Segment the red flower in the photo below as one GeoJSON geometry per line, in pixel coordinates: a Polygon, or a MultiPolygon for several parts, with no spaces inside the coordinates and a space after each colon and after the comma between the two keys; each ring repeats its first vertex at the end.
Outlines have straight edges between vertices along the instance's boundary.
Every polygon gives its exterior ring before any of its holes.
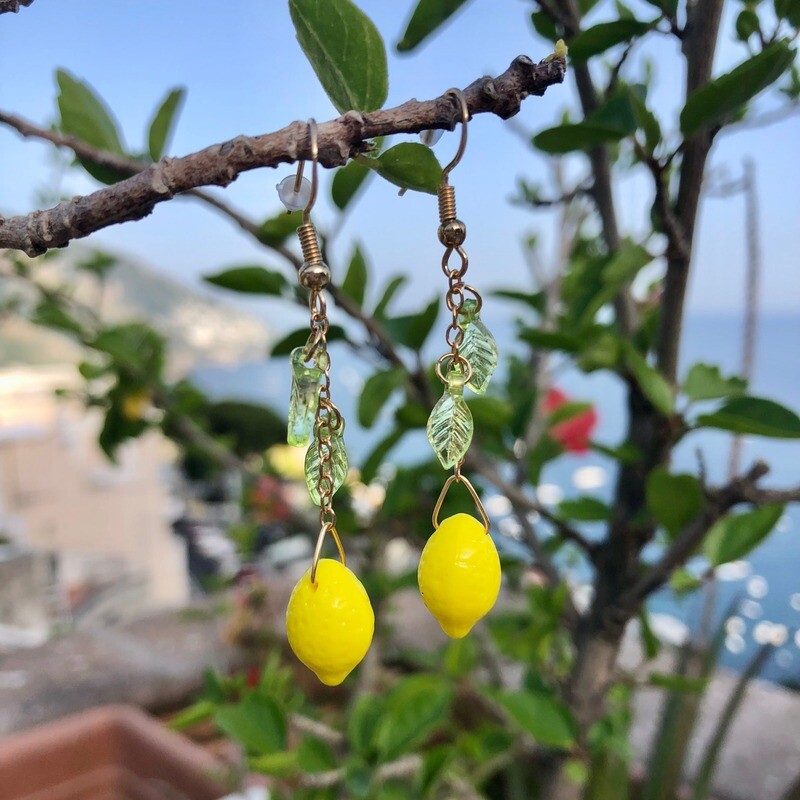
{"type": "MultiPolygon", "coordinates": [[[[555,423],[549,430],[550,436],[560,444],[566,451],[576,453],[586,453],[589,449],[591,437],[598,420],[595,410],[591,407],[563,421],[555,423]]],[[[543,408],[547,413],[551,414],[566,403],[572,402],[568,396],[557,388],[550,388],[543,402],[543,408]]]]}

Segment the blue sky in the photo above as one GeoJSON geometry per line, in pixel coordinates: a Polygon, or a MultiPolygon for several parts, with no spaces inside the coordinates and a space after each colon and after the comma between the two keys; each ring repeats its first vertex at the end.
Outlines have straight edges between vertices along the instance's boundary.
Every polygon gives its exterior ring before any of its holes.
{"type": "MultiPolygon", "coordinates": [[[[130,149],[142,149],[151,112],[170,86],[187,85],[188,96],[170,152],[178,156],[242,133],[258,134],[313,115],[322,121],[336,114],[297,45],[285,1],[230,0],[224,5],[206,0],[131,3],[85,0],[70,3],[36,0],[29,9],[0,18],[0,108],[44,124],[54,119],[55,102],[54,70],[60,66],[91,83],[113,108],[130,149]]],[[[468,223],[472,278],[479,286],[526,285],[528,274],[519,243],[524,233],[537,231],[547,249],[553,241],[553,218],[509,205],[517,177],[546,180],[546,161],[531,151],[508,123],[482,114],[471,124],[469,151],[451,180],[457,188],[460,216],[468,223]]],[[[414,3],[361,0],[361,7],[373,18],[389,46],[390,90],[388,104],[437,95],[452,85],[463,86],[482,74],[501,72],[518,53],[541,59],[552,48],[533,34],[528,18],[532,5],[522,0],[476,0],[436,37],[411,56],[392,52],[414,3]]],[[[716,146],[711,165],[738,175],[744,156],[755,159],[761,199],[764,257],[763,308],[772,311],[795,311],[800,303],[796,250],[800,178],[800,115],[779,125],[727,135],[716,146]]],[[[94,243],[129,254],[182,280],[193,281],[234,263],[271,263],[269,257],[223,220],[193,201],[162,203],[147,220],[111,228],[93,236],[94,243]]],[[[348,217],[335,244],[335,264],[346,259],[354,241],[361,241],[376,272],[409,274],[414,284],[406,299],[441,291],[435,198],[410,193],[400,199],[393,187],[374,179],[367,196],[348,217]]],[[[743,205],[741,198],[705,200],[689,303],[692,310],[734,312],[741,308],[744,270],[743,205]]],[[[21,139],[0,126],[0,213],[23,213],[37,207],[37,193],[58,184],[66,194],[91,192],[94,182],[72,170],[62,176],[47,145],[21,139]]],[[[227,200],[259,219],[279,210],[274,186],[289,169],[247,172],[223,193],[227,200]]],[[[656,74],[655,105],[676,119],[682,72],[673,41],[661,36],[649,47],[656,74]]],[[[555,123],[574,96],[570,82],[526,103],[513,124],[531,133],[555,123]]],[[[641,175],[614,186],[623,226],[633,236],[640,232],[649,201],[649,185],[641,175]]],[[[724,69],[744,56],[732,40],[734,5],[730,2],[716,69],[724,69]]],[[[455,136],[445,135],[436,149],[441,161],[448,160],[456,145],[455,136]]],[[[322,201],[316,214],[321,223],[333,219],[333,211],[322,201]]],[[[596,19],[611,18],[610,4],[599,3],[596,19]]],[[[568,170],[577,175],[583,161],[570,159],[568,170]]],[[[767,109],[777,101],[768,97],[761,105],[767,109]]]]}

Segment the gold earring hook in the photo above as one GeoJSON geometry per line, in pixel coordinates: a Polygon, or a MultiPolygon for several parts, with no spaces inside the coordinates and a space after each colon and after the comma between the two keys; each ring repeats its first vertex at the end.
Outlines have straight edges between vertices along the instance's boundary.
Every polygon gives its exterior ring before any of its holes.
{"type": "Polygon", "coordinates": [[[469,111],[465,97],[461,89],[455,88],[450,88],[445,94],[455,97],[460,107],[461,115],[461,136],[458,149],[452,161],[443,169],[442,176],[443,183],[447,183],[449,174],[461,160],[465,152],[467,141],[467,127],[469,119],[469,111]]]}
{"type": "MultiPolygon", "coordinates": [[[[303,211],[303,219],[304,223],[308,223],[310,218],[310,213],[316,199],[318,184],[318,134],[316,121],[312,118],[307,121],[310,143],[312,168],[311,183],[311,192],[306,206],[303,211]]],[[[302,173],[299,169],[299,173],[302,178],[302,173]]]]}

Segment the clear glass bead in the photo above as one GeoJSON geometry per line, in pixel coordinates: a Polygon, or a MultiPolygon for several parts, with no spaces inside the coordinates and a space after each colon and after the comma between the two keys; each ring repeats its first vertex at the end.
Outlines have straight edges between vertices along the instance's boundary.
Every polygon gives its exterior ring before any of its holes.
{"type": "MultiPolygon", "coordinates": [[[[329,445],[322,444],[323,455],[328,455],[331,461],[330,470],[334,494],[343,485],[348,473],[349,465],[344,439],[344,422],[339,429],[331,434],[329,445]]],[[[304,470],[307,487],[312,500],[317,505],[321,505],[321,499],[318,484],[320,472],[320,454],[316,440],[312,440],[306,454],[304,470]]]]}
{"type": "Polygon", "coordinates": [[[498,363],[499,353],[496,341],[491,333],[481,320],[476,300],[469,299],[464,302],[459,319],[466,330],[460,348],[461,355],[469,362],[472,369],[471,379],[467,385],[474,392],[479,395],[485,393],[498,363]]]}
{"type": "Polygon", "coordinates": [[[442,397],[432,411],[427,424],[427,438],[443,467],[447,469],[454,466],[462,459],[470,445],[473,433],[473,421],[471,412],[463,397],[464,383],[464,375],[460,368],[452,368],[447,376],[447,385],[442,397]]]}
{"type": "Polygon", "coordinates": [[[312,186],[310,181],[306,177],[301,178],[299,190],[295,192],[296,176],[292,175],[283,179],[276,187],[280,199],[288,211],[296,211],[304,209],[308,204],[311,194],[312,186]]]}
{"type": "Polygon", "coordinates": [[[419,134],[420,140],[423,144],[429,147],[432,147],[439,142],[443,134],[443,130],[439,129],[424,130],[419,134]]]}
{"type": "Polygon", "coordinates": [[[321,359],[322,350],[318,349],[310,362],[306,361],[309,345],[293,349],[290,358],[292,376],[288,417],[287,442],[293,446],[306,446],[310,441],[319,400],[319,387],[324,369],[324,363],[321,359]]]}

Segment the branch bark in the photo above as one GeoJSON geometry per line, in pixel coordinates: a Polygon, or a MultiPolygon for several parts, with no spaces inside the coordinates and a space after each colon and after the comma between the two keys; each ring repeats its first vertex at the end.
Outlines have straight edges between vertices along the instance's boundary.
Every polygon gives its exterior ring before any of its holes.
{"type": "Polygon", "coordinates": [[[33,0],[0,0],[0,14],[7,13],[17,13],[21,7],[27,7],[32,4],[33,0]]]}
{"type": "MultiPolygon", "coordinates": [[[[668,381],[674,383],[677,373],[684,304],[691,260],[691,253],[706,162],[713,140],[710,130],[704,130],[687,139],[684,144],[675,214],[687,246],[687,252],[673,254],[668,260],[657,345],[657,365],[668,381]]],[[[722,13],[723,0],[694,0],[689,3],[682,47],[687,63],[686,98],[710,80],[722,13]]]]}
{"type": "MultiPolygon", "coordinates": [[[[35,256],[114,224],[140,219],[150,214],[157,204],[172,199],[175,195],[207,185],[228,186],[241,172],[310,158],[310,143],[307,124],[294,122],[278,131],[253,137],[243,135],[180,158],[166,157],[119,182],[88,195],[63,202],[53,208],[0,220],[0,247],[22,250],[30,256],[35,256]]],[[[460,117],[450,95],[443,95],[430,101],[411,100],[394,108],[365,113],[351,112],[318,126],[319,162],[324,167],[340,166],[367,149],[365,141],[379,136],[414,133],[431,129],[453,129],[460,117]]],[[[493,113],[505,119],[517,114],[524,99],[532,95],[542,95],[549,86],[563,81],[566,68],[565,60],[556,58],[536,64],[526,56],[518,56],[500,77],[478,79],[463,91],[470,114],[493,113]]],[[[7,125],[10,115],[4,115],[7,125]]]]}

